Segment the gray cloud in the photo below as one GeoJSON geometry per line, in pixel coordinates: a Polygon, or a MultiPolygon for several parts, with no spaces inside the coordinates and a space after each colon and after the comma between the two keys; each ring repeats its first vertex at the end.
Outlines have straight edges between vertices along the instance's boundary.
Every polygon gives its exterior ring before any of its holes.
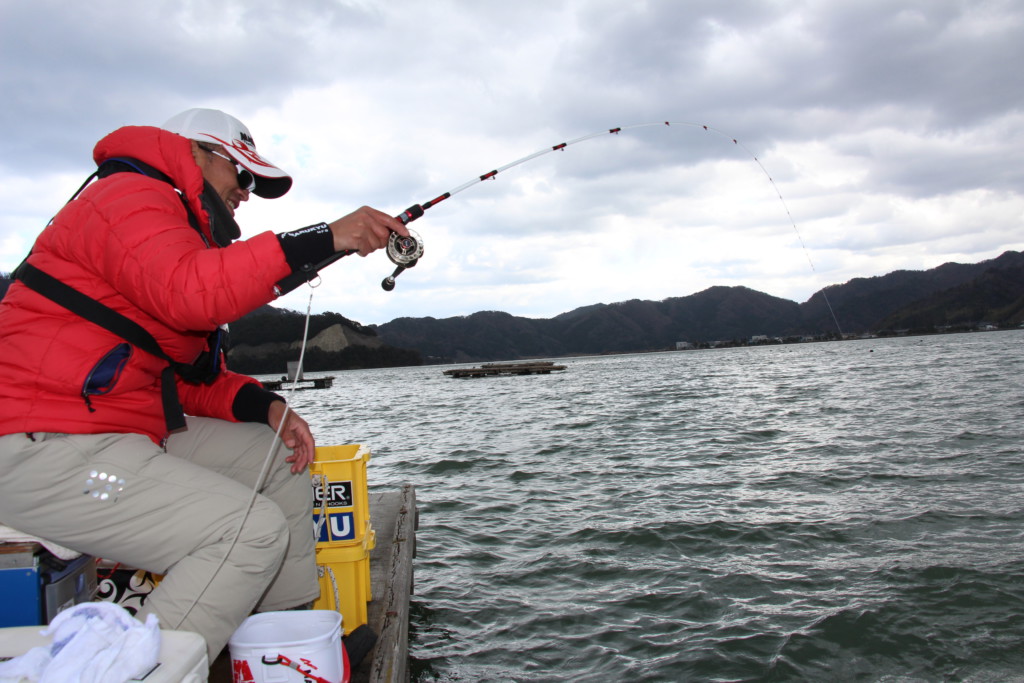
{"type": "MultiPolygon", "coordinates": [[[[0,216],[0,269],[11,266],[50,206],[88,174],[92,147],[99,137],[124,124],[155,124],[189,106],[216,106],[281,127],[254,131],[258,141],[291,158],[297,183],[290,203],[246,205],[241,218],[255,227],[266,214],[275,230],[306,206],[352,208],[363,203],[401,209],[546,146],[607,128],[667,120],[710,125],[724,135],[685,126],[643,128],[593,140],[519,167],[434,209],[419,227],[431,248],[407,288],[427,292],[438,277],[430,315],[499,307],[442,289],[460,276],[511,292],[561,278],[567,267],[558,248],[594,248],[591,270],[570,275],[580,286],[514,296],[523,314],[549,314],[601,299],[647,270],[666,270],[657,249],[606,255],[617,245],[671,228],[686,236],[694,285],[771,283],[780,295],[809,296],[812,289],[867,273],[864,267],[931,267],[951,258],[979,260],[1022,245],[1019,229],[1024,141],[1024,7],[1017,2],[948,0],[791,2],[744,1],[550,2],[535,0],[511,3],[228,0],[218,2],[101,0],[85,5],[38,0],[0,3],[0,89],[6,96],[0,115],[0,165],[18,179],[0,216]],[[792,227],[774,191],[780,190],[810,250],[829,250],[816,277],[794,276],[789,284],[758,270],[758,254],[792,242],[792,227]],[[778,187],[763,179],[749,155],[762,161],[778,187]],[[700,240],[690,234],[703,226],[717,232],[700,240]]],[[[354,311],[353,317],[376,323],[404,313],[402,298],[332,301],[326,293],[323,308],[354,311]]],[[[654,286],[662,296],[685,295],[689,281],[654,286]]],[[[362,269],[346,265],[348,278],[361,278],[362,269]]]]}

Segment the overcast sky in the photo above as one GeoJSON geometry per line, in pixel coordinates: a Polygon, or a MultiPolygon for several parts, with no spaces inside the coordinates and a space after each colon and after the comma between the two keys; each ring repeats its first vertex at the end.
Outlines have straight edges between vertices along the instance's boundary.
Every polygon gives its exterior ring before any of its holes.
{"type": "MultiPolygon", "coordinates": [[[[394,268],[383,253],[343,259],[326,271],[311,305],[369,324],[404,316],[441,318],[488,310],[545,318],[588,304],[685,296],[716,285],[741,285],[801,303],[825,286],[902,269],[928,269],[950,261],[974,263],[1024,246],[1024,3],[1017,0],[835,0],[801,1],[639,0],[145,0],[0,0],[0,165],[0,271],[17,265],[42,227],[93,169],[91,149],[99,138],[122,125],[158,125],[182,109],[199,106],[226,110],[249,125],[261,153],[294,176],[294,189],[278,201],[253,197],[237,214],[244,236],[330,221],[364,204],[395,214],[538,150],[612,127],[627,128],[621,134],[599,136],[510,169],[439,204],[411,226],[424,238],[425,256],[386,294],[378,283],[394,268]]],[[[302,287],[276,304],[304,312],[309,291],[302,287]]]]}

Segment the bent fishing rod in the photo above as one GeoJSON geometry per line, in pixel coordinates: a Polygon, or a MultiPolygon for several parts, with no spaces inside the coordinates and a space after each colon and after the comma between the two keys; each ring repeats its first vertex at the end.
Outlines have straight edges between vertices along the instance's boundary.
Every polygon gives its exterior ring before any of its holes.
{"type": "MultiPolygon", "coordinates": [[[[567,147],[598,137],[611,134],[616,135],[626,130],[653,127],[686,126],[717,134],[741,148],[756,162],[773,187],[806,254],[806,248],[787,205],[773,179],[756,155],[736,139],[713,127],[699,123],[662,121],[663,122],[643,123],[600,130],[574,139],[544,148],[478,176],[440,195],[421,204],[414,204],[396,217],[404,226],[423,216],[425,211],[470,187],[486,180],[493,179],[500,173],[555,151],[564,151],[567,147]]],[[[414,267],[423,253],[423,239],[416,233],[409,229],[409,238],[392,232],[389,238],[386,252],[388,257],[396,266],[392,274],[382,281],[381,286],[386,291],[392,291],[395,286],[395,280],[404,270],[414,267]]],[[[321,269],[343,257],[353,254],[356,250],[344,250],[333,254],[316,265],[309,265],[279,281],[278,286],[282,294],[291,291],[303,283],[314,279],[321,269]]],[[[808,259],[813,272],[814,266],[808,254],[808,259]]]]}

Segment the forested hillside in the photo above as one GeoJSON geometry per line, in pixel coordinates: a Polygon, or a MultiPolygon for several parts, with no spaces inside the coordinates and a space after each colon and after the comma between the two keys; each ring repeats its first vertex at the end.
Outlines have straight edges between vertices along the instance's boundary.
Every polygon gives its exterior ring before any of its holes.
{"type": "MultiPolygon", "coordinates": [[[[413,350],[396,348],[381,341],[375,329],[364,326],[337,313],[327,312],[310,316],[308,335],[309,341],[302,365],[306,371],[316,371],[418,365],[422,362],[420,353],[413,350]]],[[[230,325],[229,366],[236,371],[251,374],[285,373],[288,362],[298,360],[305,322],[305,315],[294,311],[265,306],[230,325]]]]}

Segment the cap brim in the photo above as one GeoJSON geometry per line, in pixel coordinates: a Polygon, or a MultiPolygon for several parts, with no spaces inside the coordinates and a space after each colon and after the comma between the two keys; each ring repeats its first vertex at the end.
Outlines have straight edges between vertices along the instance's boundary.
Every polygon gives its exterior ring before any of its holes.
{"type": "Polygon", "coordinates": [[[261,198],[272,199],[279,198],[288,192],[292,184],[292,178],[288,176],[272,178],[259,175],[254,172],[254,176],[256,186],[252,192],[261,198]]]}

